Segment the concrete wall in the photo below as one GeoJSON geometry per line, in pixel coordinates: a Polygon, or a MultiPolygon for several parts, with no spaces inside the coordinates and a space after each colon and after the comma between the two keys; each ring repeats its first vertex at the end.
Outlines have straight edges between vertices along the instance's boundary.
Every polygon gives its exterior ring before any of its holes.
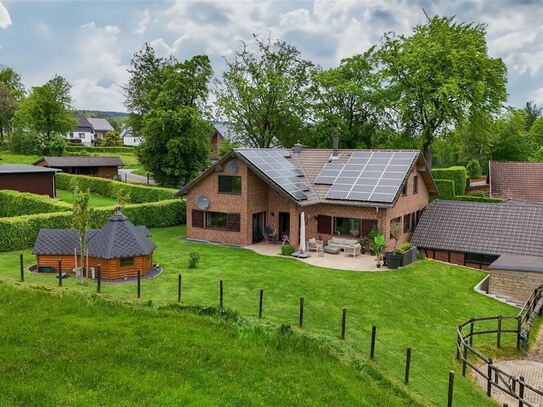
{"type": "Polygon", "coordinates": [[[516,303],[521,304],[525,303],[533,292],[533,290],[543,283],[543,273],[536,272],[518,271],[494,269],[490,270],[489,289],[489,293],[508,298],[509,299],[516,303]]]}

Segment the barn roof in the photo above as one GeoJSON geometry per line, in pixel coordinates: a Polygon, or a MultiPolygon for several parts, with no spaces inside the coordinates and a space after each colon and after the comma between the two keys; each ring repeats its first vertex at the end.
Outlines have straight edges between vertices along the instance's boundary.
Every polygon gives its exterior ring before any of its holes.
{"type": "Polygon", "coordinates": [[[124,163],[119,157],[113,156],[46,156],[34,163],[35,165],[44,161],[48,167],[55,167],[59,168],[68,167],[110,167],[114,166],[118,167],[124,165],[124,163]]]}

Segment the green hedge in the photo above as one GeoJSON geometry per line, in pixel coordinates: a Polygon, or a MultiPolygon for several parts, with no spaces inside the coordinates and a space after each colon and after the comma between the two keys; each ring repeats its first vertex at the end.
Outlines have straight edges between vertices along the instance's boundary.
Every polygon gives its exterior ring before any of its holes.
{"type": "Polygon", "coordinates": [[[455,199],[455,185],[453,181],[448,179],[434,179],[434,184],[435,182],[438,192],[437,198],[445,200],[451,200],[455,199]]]}
{"type": "Polygon", "coordinates": [[[90,153],[124,153],[131,154],[135,153],[135,148],[130,146],[125,146],[109,147],[103,146],[92,147],[81,145],[72,145],[74,144],[65,146],[65,152],[80,152],[84,151],[90,153]]]}
{"type": "Polygon", "coordinates": [[[463,195],[461,196],[457,196],[453,199],[455,200],[464,201],[479,202],[494,203],[499,203],[503,202],[503,200],[498,198],[494,198],[481,196],[467,195],[463,195]]]}
{"type": "Polygon", "coordinates": [[[432,170],[432,174],[435,181],[436,179],[443,180],[449,180],[453,181],[455,185],[454,189],[456,194],[463,195],[466,185],[467,173],[465,167],[461,166],[454,166],[447,168],[437,168],[432,170]]]}
{"type": "MultiPolygon", "coordinates": [[[[57,229],[72,228],[73,221],[71,212],[56,212],[12,217],[8,218],[0,218],[0,251],[7,251],[25,249],[33,246],[38,235],[40,229],[57,229]]],[[[185,202],[179,199],[143,204],[125,205],[123,212],[133,224],[150,227],[159,227],[174,226],[185,222],[185,202]]],[[[114,206],[90,209],[90,228],[101,228],[107,221],[114,211],[114,206]]]]}
{"type": "Polygon", "coordinates": [[[92,192],[115,199],[119,196],[129,196],[128,202],[133,203],[145,203],[173,199],[177,191],[176,189],[164,188],[132,184],[103,178],[60,173],[56,175],[57,181],[57,187],[61,189],[73,191],[77,185],[82,190],[89,190],[92,192]]]}
{"type": "Polygon", "coordinates": [[[0,190],[0,217],[9,217],[42,213],[49,213],[56,212],[71,211],[72,207],[70,204],[63,202],[56,201],[46,196],[42,196],[34,194],[8,190],[0,190]]]}

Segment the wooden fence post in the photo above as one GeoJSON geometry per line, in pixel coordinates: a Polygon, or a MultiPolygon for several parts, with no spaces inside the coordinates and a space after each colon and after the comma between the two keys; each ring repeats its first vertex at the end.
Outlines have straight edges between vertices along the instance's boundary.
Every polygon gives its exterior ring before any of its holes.
{"type": "Polygon", "coordinates": [[[492,396],[492,366],[493,362],[491,357],[487,365],[487,396],[490,397],[492,396]]]}
{"type": "Polygon", "coordinates": [[[259,294],[259,312],[258,310],[259,319],[262,319],[263,303],[263,294],[264,290],[262,289],[260,289],[259,294]]]}
{"type": "Polygon", "coordinates": [[[405,369],[404,382],[406,385],[409,384],[410,367],[411,361],[411,356],[412,350],[409,346],[406,351],[406,362],[405,369]]]}
{"type": "Polygon", "coordinates": [[[521,376],[519,378],[519,399],[520,397],[519,403],[519,407],[523,407],[524,405],[523,401],[522,401],[524,398],[524,378],[525,377],[521,376]]]}
{"type": "Polygon", "coordinates": [[[61,287],[62,287],[62,261],[60,257],[58,260],[58,286],[61,287]]]}
{"type": "Polygon", "coordinates": [[[177,296],[177,300],[179,304],[181,301],[181,295],[182,277],[180,272],[178,275],[177,296]]]}
{"type": "Polygon", "coordinates": [[[345,340],[346,334],[346,308],[343,308],[342,311],[342,315],[341,334],[341,339],[344,340],[345,340]]]}
{"type": "Polygon", "coordinates": [[[139,268],[137,271],[137,298],[140,298],[141,296],[141,271],[139,268]]]}
{"type": "Polygon", "coordinates": [[[99,263],[97,266],[97,293],[100,293],[101,291],[101,266],[99,263]]]}
{"type": "Polygon", "coordinates": [[[500,349],[501,347],[501,343],[502,319],[502,315],[498,316],[498,324],[497,341],[497,348],[500,349]]]}
{"type": "Polygon", "coordinates": [[[223,299],[224,291],[223,292],[224,288],[223,280],[220,280],[219,289],[220,293],[219,304],[220,308],[223,308],[224,303],[223,299]]]}
{"type": "Polygon", "coordinates": [[[467,363],[467,357],[468,349],[466,344],[464,344],[463,351],[462,371],[462,376],[466,377],[467,363]]]}
{"type": "Polygon", "coordinates": [[[521,317],[517,317],[517,339],[516,343],[517,349],[518,351],[520,349],[521,333],[521,323],[522,325],[521,317]]]}
{"type": "Polygon", "coordinates": [[[474,327],[475,321],[474,323],[474,318],[471,318],[470,321],[470,328],[469,345],[472,346],[473,346],[473,339],[474,327]]]}
{"type": "Polygon", "coordinates": [[[451,370],[449,373],[448,388],[448,398],[447,407],[452,407],[453,399],[454,376],[454,371],[451,370]]]}
{"type": "Polygon", "coordinates": [[[20,255],[20,281],[23,282],[24,282],[24,258],[22,252],[20,255]]]}
{"type": "Polygon", "coordinates": [[[304,298],[302,297],[300,297],[299,308],[299,327],[301,328],[303,327],[304,315],[304,298]]]}
{"type": "Polygon", "coordinates": [[[456,356],[457,360],[460,360],[460,354],[461,342],[461,338],[460,329],[458,325],[457,330],[457,343],[456,356]]]}
{"type": "Polygon", "coordinates": [[[373,359],[374,359],[375,354],[375,350],[376,332],[376,327],[374,324],[372,327],[371,343],[370,350],[370,358],[373,359]]]}

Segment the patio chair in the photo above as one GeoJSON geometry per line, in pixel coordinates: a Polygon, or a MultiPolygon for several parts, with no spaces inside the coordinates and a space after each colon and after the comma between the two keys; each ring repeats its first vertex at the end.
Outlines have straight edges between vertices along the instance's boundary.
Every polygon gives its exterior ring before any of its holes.
{"type": "Polygon", "coordinates": [[[357,244],[346,246],[344,249],[344,251],[346,255],[355,257],[355,258],[361,254],[361,246],[358,242],[357,244]]]}
{"type": "Polygon", "coordinates": [[[323,240],[319,240],[314,238],[307,240],[306,245],[307,247],[307,251],[313,251],[318,252],[319,247],[323,247],[324,243],[323,240]]]}
{"type": "Polygon", "coordinates": [[[267,243],[271,243],[275,238],[277,233],[276,230],[270,227],[265,227],[264,232],[264,241],[267,243]]]}
{"type": "Polygon", "coordinates": [[[282,241],[282,246],[286,244],[290,244],[289,238],[291,237],[287,234],[283,234],[281,237],[282,241]]]}

